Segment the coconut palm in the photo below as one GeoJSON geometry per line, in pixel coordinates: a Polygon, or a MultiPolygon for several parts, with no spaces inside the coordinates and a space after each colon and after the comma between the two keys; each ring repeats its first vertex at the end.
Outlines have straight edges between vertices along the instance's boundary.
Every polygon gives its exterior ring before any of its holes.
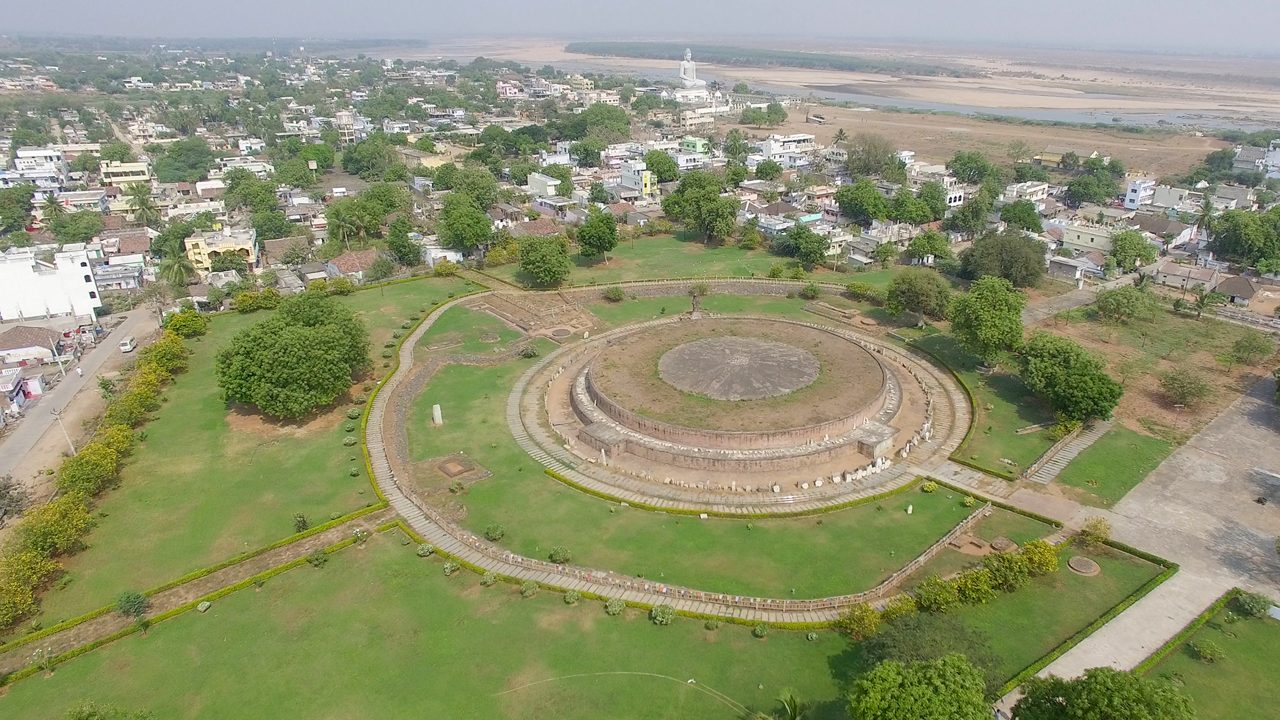
{"type": "Polygon", "coordinates": [[[133,213],[135,220],[147,226],[158,225],[161,219],[160,209],[151,196],[151,187],[145,183],[133,183],[126,189],[127,205],[133,213]]]}
{"type": "Polygon", "coordinates": [[[803,720],[808,717],[811,709],[810,704],[798,698],[793,690],[788,689],[782,691],[778,698],[778,702],[782,705],[780,717],[784,720],[803,720]]]}
{"type": "Polygon", "coordinates": [[[836,146],[847,142],[848,138],[847,131],[843,128],[838,128],[835,134],[833,142],[836,146]]]}
{"type": "Polygon", "coordinates": [[[49,194],[42,203],[42,215],[45,221],[49,221],[66,213],[66,209],[61,203],[53,194],[49,194]]]}
{"type": "Polygon", "coordinates": [[[184,254],[168,254],[158,265],[157,277],[174,287],[185,287],[197,273],[191,261],[184,254]]]}

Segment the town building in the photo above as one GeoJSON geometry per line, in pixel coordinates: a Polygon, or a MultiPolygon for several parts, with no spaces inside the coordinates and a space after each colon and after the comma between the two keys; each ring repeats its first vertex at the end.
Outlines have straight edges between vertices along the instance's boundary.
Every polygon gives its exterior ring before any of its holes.
{"type": "Polygon", "coordinates": [[[1156,181],[1146,178],[1137,178],[1129,182],[1124,199],[1124,208],[1131,210],[1136,210],[1143,206],[1152,204],[1155,196],[1156,181]]]}
{"type": "Polygon", "coordinates": [[[0,255],[0,320],[14,320],[65,315],[92,317],[94,310],[102,305],[92,271],[90,253],[83,245],[69,245],[54,254],[52,263],[38,259],[35,250],[28,248],[12,248],[0,255]]]}
{"type": "Polygon", "coordinates": [[[229,227],[221,230],[197,233],[186,240],[186,253],[196,270],[202,272],[211,272],[213,261],[223,255],[237,255],[251,267],[257,260],[257,252],[256,231],[251,228],[246,229],[229,227]]]}

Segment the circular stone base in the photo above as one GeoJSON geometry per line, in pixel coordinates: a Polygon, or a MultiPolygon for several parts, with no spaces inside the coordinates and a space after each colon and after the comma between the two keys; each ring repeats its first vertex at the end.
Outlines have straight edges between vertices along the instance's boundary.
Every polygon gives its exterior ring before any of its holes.
{"type": "Polygon", "coordinates": [[[567,328],[556,328],[550,331],[550,336],[556,340],[564,340],[568,338],[572,335],[572,331],[567,328]]]}
{"type": "Polygon", "coordinates": [[[675,347],[661,356],[658,365],[660,377],[667,383],[684,392],[723,401],[756,400],[784,395],[812,384],[817,378],[821,367],[817,358],[810,352],[787,344],[751,337],[726,336],[696,340],[675,347]]]}
{"type": "Polygon", "coordinates": [[[1093,560],[1089,558],[1081,556],[1074,556],[1068,560],[1067,565],[1070,570],[1080,575],[1091,577],[1100,574],[1101,570],[1100,566],[1093,560]]]}
{"type": "Polygon", "coordinates": [[[1008,552],[1016,549],[1017,545],[1013,541],[1006,537],[999,537],[991,542],[992,549],[998,552],[1008,552]]]}

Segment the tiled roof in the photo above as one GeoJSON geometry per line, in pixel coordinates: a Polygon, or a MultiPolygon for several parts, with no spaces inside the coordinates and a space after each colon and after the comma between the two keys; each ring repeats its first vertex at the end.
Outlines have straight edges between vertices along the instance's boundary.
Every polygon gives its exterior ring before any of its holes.
{"type": "Polygon", "coordinates": [[[6,351],[34,347],[43,347],[48,348],[60,342],[62,338],[61,334],[47,328],[28,326],[17,326],[0,333],[0,351],[6,351]]]}
{"type": "Polygon", "coordinates": [[[539,218],[534,220],[516,224],[510,228],[510,234],[514,237],[542,237],[556,235],[560,233],[560,228],[554,221],[548,218],[539,218]]]}
{"type": "Polygon", "coordinates": [[[330,260],[331,264],[343,274],[350,274],[367,270],[378,257],[378,250],[374,248],[346,252],[330,260]]]}

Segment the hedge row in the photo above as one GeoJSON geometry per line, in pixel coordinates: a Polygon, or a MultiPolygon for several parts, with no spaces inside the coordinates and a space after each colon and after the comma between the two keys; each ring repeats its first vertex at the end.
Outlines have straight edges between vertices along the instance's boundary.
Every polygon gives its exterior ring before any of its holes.
{"type": "Polygon", "coordinates": [[[1167,656],[1183,644],[1196,632],[1213,618],[1232,600],[1242,594],[1240,588],[1233,588],[1221,596],[1204,611],[1190,622],[1172,638],[1156,650],[1147,658],[1134,668],[1135,674],[1144,674],[1158,664],[1167,656]]]}
{"type": "Polygon", "coordinates": [[[660,512],[673,515],[698,516],[705,514],[711,517],[738,519],[760,519],[805,517],[819,515],[886,499],[906,492],[913,488],[920,482],[920,477],[899,487],[880,493],[813,510],[804,510],[764,513],[728,513],[705,509],[670,508],[622,499],[609,493],[585,486],[549,468],[544,468],[544,473],[550,477],[579,491],[607,501],[621,504],[625,502],[628,506],[647,511],[660,512]]]}
{"type": "MultiPolygon", "coordinates": [[[[984,496],[979,496],[970,490],[930,476],[929,480],[956,493],[972,497],[981,502],[987,502],[994,506],[1044,523],[1057,528],[1063,528],[1062,522],[1046,516],[1005,503],[998,499],[984,496]]],[[[1161,560],[1156,563],[1163,565],[1168,561],[1161,560]]],[[[1124,547],[1117,547],[1118,550],[1124,547]]]]}
{"type": "Polygon", "coordinates": [[[76,553],[83,547],[82,537],[92,528],[91,506],[93,498],[117,483],[122,462],[132,451],[136,440],[134,429],[146,422],[161,403],[160,393],[176,374],[186,370],[190,350],[179,335],[166,329],[155,343],[139,351],[139,359],[125,388],[109,402],[101,424],[94,436],[76,455],[64,461],[57,472],[57,485],[61,494],[47,505],[30,510],[18,523],[11,539],[0,551],[0,628],[9,628],[38,609],[37,592],[62,569],[56,558],[76,553]]]}

